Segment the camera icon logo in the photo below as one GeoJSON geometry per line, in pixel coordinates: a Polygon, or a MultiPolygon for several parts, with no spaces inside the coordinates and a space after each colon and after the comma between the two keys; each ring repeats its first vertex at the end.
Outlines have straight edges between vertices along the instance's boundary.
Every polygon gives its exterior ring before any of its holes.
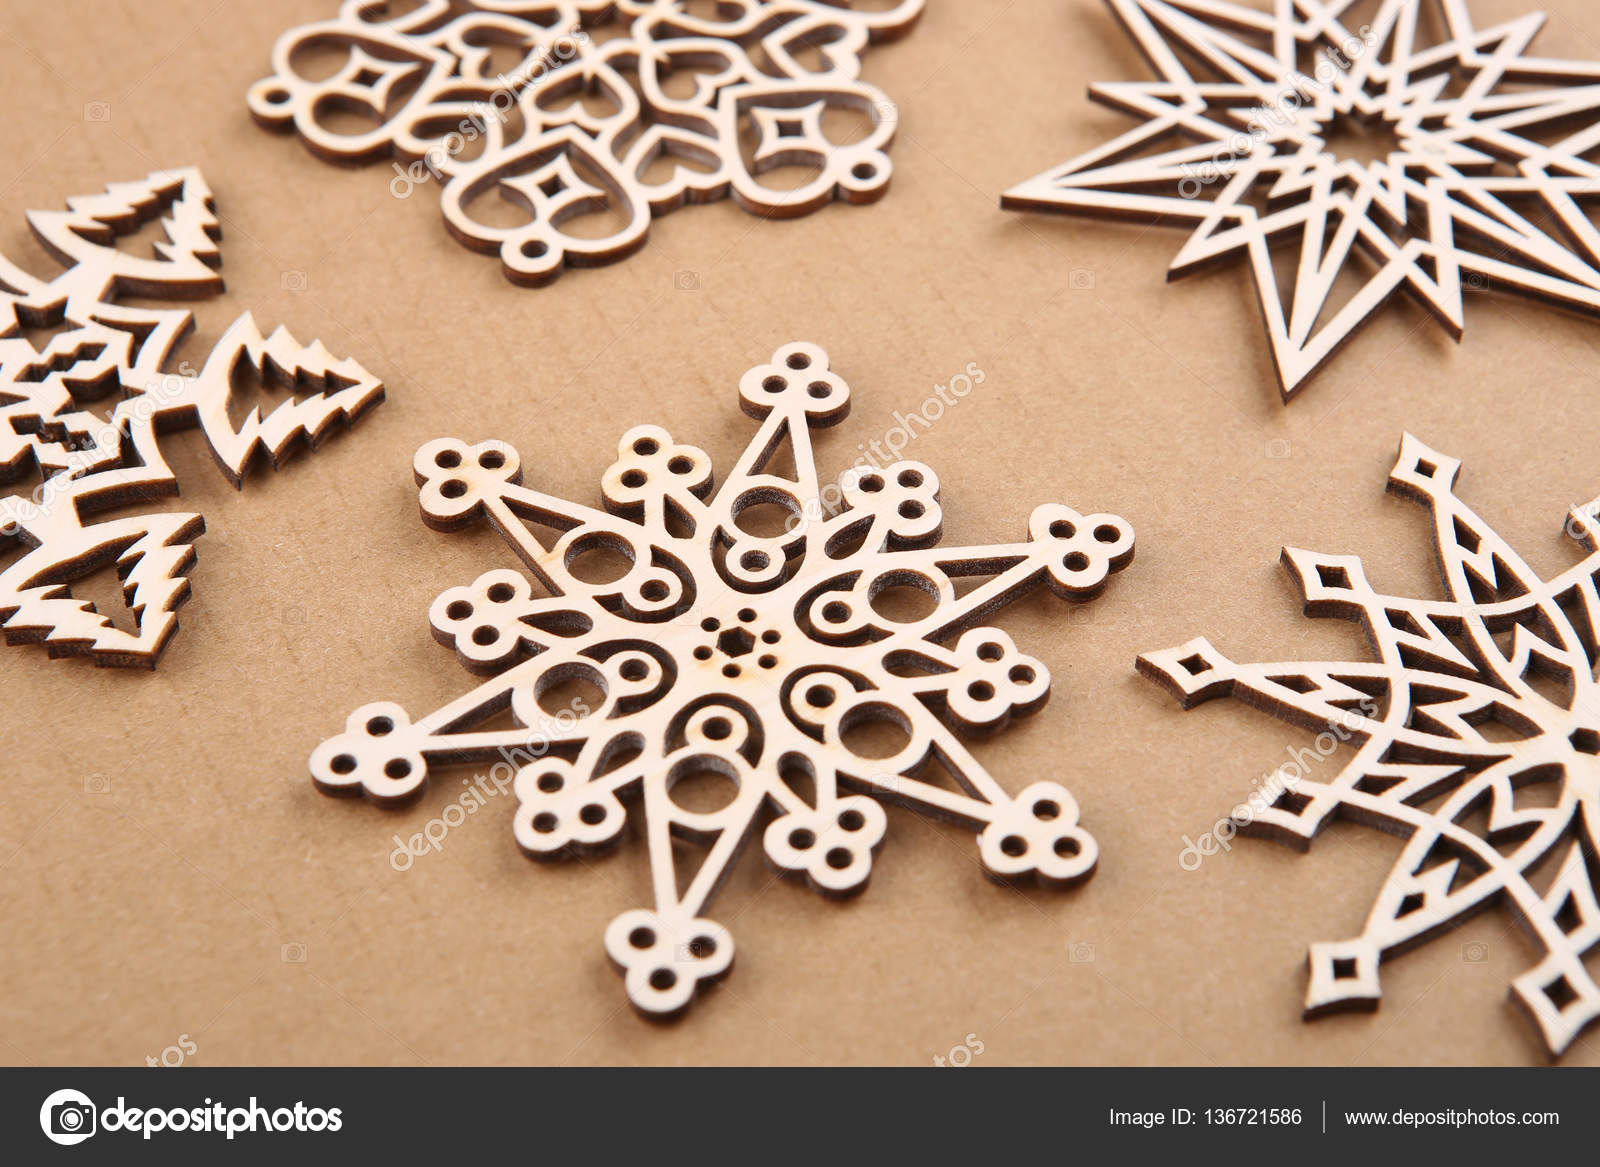
{"type": "Polygon", "coordinates": [[[1467,963],[1483,963],[1487,961],[1489,956],[1489,947],[1486,943],[1479,941],[1470,941],[1462,945],[1462,960],[1467,963]]]}
{"type": "Polygon", "coordinates": [[[62,1145],[74,1145],[87,1139],[97,1132],[97,1112],[94,1102],[81,1092],[71,1089],[61,1089],[50,1094],[40,1108],[40,1124],[44,1134],[53,1142],[62,1145]]]}
{"type": "Polygon", "coordinates": [[[301,942],[292,942],[281,945],[280,958],[282,963],[304,963],[307,958],[307,946],[301,942]]]}
{"type": "Polygon", "coordinates": [[[1082,942],[1077,942],[1070,945],[1069,950],[1069,963],[1078,964],[1094,963],[1096,959],[1096,949],[1092,943],[1082,942]]]}
{"type": "Polygon", "coordinates": [[[698,271],[690,269],[682,269],[675,272],[673,278],[675,291],[694,291],[699,290],[701,283],[701,278],[698,271]]]}

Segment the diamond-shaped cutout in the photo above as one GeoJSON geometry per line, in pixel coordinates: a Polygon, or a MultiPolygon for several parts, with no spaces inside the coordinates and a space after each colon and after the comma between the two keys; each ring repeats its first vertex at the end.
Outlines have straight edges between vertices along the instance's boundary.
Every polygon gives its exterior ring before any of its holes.
{"type": "Polygon", "coordinates": [[[1569,740],[1573,748],[1580,752],[1593,755],[1600,755],[1600,733],[1593,729],[1581,728],[1571,734],[1569,740]]]}
{"type": "Polygon", "coordinates": [[[735,627],[726,630],[720,634],[717,640],[717,646],[722,653],[730,657],[737,657],[750,653],[754,648],[755,640],[751,633],[742,628],[735,627]]]}

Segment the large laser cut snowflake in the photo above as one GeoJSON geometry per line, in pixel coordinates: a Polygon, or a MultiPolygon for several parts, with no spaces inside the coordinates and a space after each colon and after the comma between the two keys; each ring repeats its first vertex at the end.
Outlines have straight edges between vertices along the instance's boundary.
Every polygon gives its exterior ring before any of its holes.
{"type": "Polygon", "coordinates": [[[528,856],[544,859],[606,847],[624,830],[623,797],[641,801],[656,903],[618,915],[604,936],[633,1004],[648,1016],[673,1016],[688,1005],[698,985],[729,970],[734,940],[703,912],[758,828],[768,862],[829,896],[863,889],[887,822],[873,795],[978,829],[979,857],[992,877],[1067,884],[1090,875],[1098,854],[1071,794],[1056,781],[1035,781],[1014,798],[971,756],[960,735],[993,732],[1044,704],[1049,673],[985,619],[1041,583],[1067,599],[1087,600],[1132,559],[1135,536],[1123,519],[1048,504],[1033,511],[1024,541],[940,550],[939,480],[928,466],[907,460],[846,476],[840,510],[826,515],[809,432],[844,418],[850,391],[818,346],[794,342],[742,377],[739,398],[761,426],[727,480],[715,492],[709,457],[653,425],[628,430],[602,483],[605,511],[574,504],[522,485],[519,455],[505,442],[430,441],[414,459],[424,521],[451,530],[488,518],[549,594],[537,595],[523,573],[498,569],[440,595],[429,613],[434,632],[472,670],[492,674],[480,687],[415,722],[393,703],[364,705],[310,760],[320,789],[396,804],[419,794],[430,762],[515,761],[515,839],[528,856]],[[716,811],[690,809],[673,800],[678,781],[709,772],[731,783],[733,799],[716,811]],[[550,716],[539,697],[575,677],[605,696],[581,717],[550,716]],[[872,722],[898,726],[905,743],[887,758],[860,754],[853,733],[872,722]],[[585,558],[602,549],[620,552],[632,566],[608,583],[587,582],[585,558]],[[781,506],[794,520],[778,533],[751,533],[740,518],[762,503],[781,506]],[[891,590],[911,587],[933,601],[925,615],[881,614],[891,590]],[[770,469],[783,447],[793,452],[794,477],[770,469]],[[508,706],[514,728],[481,728],[508,706]],[[562,532],[547,546],[528,524],[562,532]],[[959,594],[956,581],[976,577],[978,584],[959,594]]]}
{"type": "Polygon", "coordinates": [[[897,111],[881,91],[858,80],[865,47],[906,33],[920,16],[925,0],[902,0],[887,9],[858,10],[847,0],[727,0],[704,6],[681,0],[499,0],[463,4],[426,0],[398,13],[382,0],[345,0],[336,19],[290,30],[274,46],[272,75],[252,85],[247,99],[253,116],[269,129],[295,130],[316,155],[343,163],[395,156],[390,190],[404,198],[416,187],[438,180],[447,228],[464,246],[500,256],[506,277],[521,284],[547,284],[569,265],[596,265],[621,259],[644,245],[652,216],[729,196],[751,213],[779,219],[807,214],[838,198],[853,203],[872,202],[887,192],[897,111]],[[811,169],[810,177],[791,189],[762,182],[764,172],[793,165],[811,169]],[[504,213],[482,204],[491,193],[518,208],[522,221],[507,226],[504,213]],[[495,72],[496,48],[521,58],[511,69],[495,72]],[[353,112],[366,121],[349,133],[336,117],[353,112]],[[331,51],[343,59],[330,70],[317,57],[331,51]]]}
{"type": "Polygon", "coordinates": [[[1589,313],[1600,311],[1600,237],[1587,209],[1600,192],[1600,65],[1526,56],[1545,18],[1537,13],[1479,30],[1463,1],[1383,0],[1369,26],[1348,23],[1369,9],[1352,0],[1273,0],[1271,11],[1225,0],[1106,0],[1164,79],[1092,85],[1091,97],[1141,119],[1141,127],[1008,191],[1001,202],[1007,209],[1072,212],[1194,225],[1168,272],[1173,280],[1242,254],[1250,265],[1285,400],[1398,290],[1412,293],[1456,340],[1464,330],[1463,290],[1507,290],[1589,313]],[[1392,135],[1394,148],[1372,163],[1342,156],[1335,139],[1362,125],[1392,135]],[[1425,36],[1425,15],[1442,15],[1443,35],[1425,36]],[[1360,288],[1346,299],[1335,284],[1353,276],[1360,288]],[[1282,293],[1274,247],[1288,256],[1282,293]]]}
{"type": "Polygon", "coordinates": [[[1358,745],[1356,756],[1328,783],[1302,777],[1249,826],[1303,849],[1332,818],[1347,817],[1407,838],[1359,937],[1311,946],[1306,1016],[1379,1005],[1379,963],[1497,903],[1507,904],[1533,935],[1545,957],[1513,981],[1512,992],[1537,1023],[1552,1054],[1560,1054],[1600,1013],[1600,989],[1585,969],[1584,954],[1600,941],[1600,911],[1595,894],[1600,868],[1600,691],[1594,672],[1600,656],[1600,545],[1595,541],[1600,500],[1570,512],[1567,529],[1591,554],[1554,580],[1544,581],[1453,492],[1460,464],[1407,434],[1389,480],[1390,490],[1430,506],[1447,600],[1423,600],[1386,595],[1370,586],[1359,558],[1285,549],[1282,561],[1304,596],[1306,614],[1354,619],[1364,627],[1377,661],[1235,664],[1203,639],[1139,658],[1139,669],[1178,695],[1186,708],[1229,694],[1291,723],[1327,730],[1358,745]]]}
{"type": "Polygon", "coordinates": [[[232,323],[197,372],[186,365],[169,371],[168,361],[195,322],[189,310],[137,308],[116,302],[122,296],[189,300],[221,292],[219,229],[210,192],[198,171],[183,168],[109,186],[104,194],[70,198],[67,211],[28,212],[28,222],[44,247],[67,267],[52,280],[40,279],[0,256],[0,484],[11,484],[0,500],[0,552],[19,542],[29,550],[0,570],[0,629],[8,643],[42,643],[52,655],[87,654],[99,665],[154,665],[178,625],[175,610],[190,594],[186,571],[195,558],[191,540],[204,531],[204,519],[194,513],[152,512],[88,521],[110,508],[178,494],[178,481],[160,451],[160,436],[198,424],[220,468],[238,488],[256,455],[264,453],[276,468],[303,442],[314,445],[332,428],[350,422],[384,396],[381,384],[354,361],[334,358],[318,341],[303,347],[281,328],[264,337],[247,311],[232,323]],[[73,585],[114,561],[136,626],[127,631],[70,590],[73,585]],[[264,416],[254,407],[235,422],[230,416],[236,374],[245,371],[313,392],[281,403],[264,416]],[[119,249],[116,240],[158,215],[167,236],[148,257],[119,249]]]}

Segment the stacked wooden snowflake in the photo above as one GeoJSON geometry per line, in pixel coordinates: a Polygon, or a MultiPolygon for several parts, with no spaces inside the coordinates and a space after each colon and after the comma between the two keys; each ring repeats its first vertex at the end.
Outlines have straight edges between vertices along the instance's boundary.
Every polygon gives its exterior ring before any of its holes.
{"type": "Polygon", "coordinates": [[[162,456],[159,436],[185,426],[200,426],[222,471],[238,486],[257,452],[278,464],[303,440],[312,443],[382,398],[382,385],[354,361],[334,359],[318,342],[303,348],[283,328],[264,338],[247,312],[234,321],[199,370],[168,371],[168,360],[194,323],[188,310],[137,308],[117,303],[119,297],[193,298],[221,291],[219,231],[209,191],[197,170],[175,170],[109,186],[102,195],[71,198],[66,212],[29,212],[28,220],[40,242],[68,268],[52,280],[39,279],[0,256],[0,481],[17,484],[37,474],[37,487],[14,486],[0,500],[0,534],[29,548],[0,572],[0,627],[8,643],[41,643],[54,655],[84,653],[103,665],[153,665],[178,625],[174,610],[188,595],[193,538],[205,529],[201,515],[157,510],[89,522],[94,513],[178,494],[178,480],[162,456]],[[264,417],[253,408],[236,425],[228,413],[235,374],[244,369],[314,392],[285,401],[264,417]],[[114,561],[137,626],[124,630],[71,591],[71,585],[114,561]],[[167,237],[146,257],[117,248],[117,237],[160,215],[167,237]]]}
{"type": "Polygon", "coordinates": [[[652,216],[730,195],[748,211],[773,218],[806,215],[836,198],[855,203],[873,201],[887,191],[897,111],[881,90],[859,81],[863,49],[906,32],[920,15],[924,0],[903,0],[887,10],[865,11],[821,0],[743,0],[700,7],[685,0],[579,0],[464,6],[429,0],[399,15],[369,0],[346,0],[336,19],[290,30],[274,46],[272,75],[250,88],[251,113],[268,128],[296,131],[314,153],[340,163],[395,157],[391,191],[401,196],[438,181],[447,228],[467,247],[499,255],[508,279],[537,285],[557,278],[565,266],[611,263],[644,245],[652,216]],[[811,168],[810,178],[792,189],[763,184],[761,174],[788,165],[811,168]],[[495,194],[519,208],[515,225],[482,201],[495,194]],[[364,120],[358,132],[346,132],[337,116],[352,111],[364,120]],[[503,73],[492,65],[497,48],[518,59],[503,73]],[[331,70],[311,67],[330,51],[340,60],[331,70]]]}
{"type": "Polygon", "coordinates": [[[850,391],[817,346],[795,342],[743,376],[739,398],[761,425],[727,480],[715,490],[709,456],[652,425],[628,430],[603,481],[604,511],[522,486],[518,452],[503,442],[430,441],[414,458],[424,521],[445,531],[487,520],[510,542],[543,591],[517,570],[496,570],[440,595],[429,613],[435,636],[488,681],[417,721],[391,702],[362,706],[311,758],[314,780],[323,791],[402,803],[421,792],[430,764],[496,760],[516,765],[516,840],[530,857],[552,858],[609,846],[625,829],[624,798],[641,801],[656,901],[618,916],[604,938],[635,1006],[652,1017],[685,1009],[699,984],[727,972],[735,950],[728,930],[703,914],[747,842],[757,835],[768,862],[830,896],[863,889],[887,823],[876,796],[971,827],[990,875],[1070,884],[1091,874],[1098,854],[1071,794],[1055,781],[1035,781],[1013,797],[972,757],[961,736],[996,731],[1046,701],[1049,673],[985,619],[1039,584],[1075,601],[1093,597],[1134,555],[1134,533],[1122,519],[1048,504],[1033,511],[1025,540],[942,550],[939,481],[929,466],[906,460],[849,474],[841,483],[842,505],[831,514],[813,461],[810,431],[842,420],[850,391]],[[710,811],[674,801],[679,782],[708,774],[732,789],[726,805],[710,811]],[[540,700],[558,684],[584,680],[602,695],[597,705],[551,713],[540,700]],[[888,757],[858,748],[855,732],[874,725],[896,727],[903,741],[888,757]],[[780,506],[790,517],[782,531],[752,530],[751,507],[780,506]],[[890,607],[888,592],[911,588],[926,596],[925,614],[890,607]],[[593,556],[621,553],[621,573],[596,583],[593,556]],[[769,469],[785,447],[792,453],[793,478],[769,469]],[[547,546],[529,524],[561,533],[547,546]],[[508,708],[513,726],[485,725],[508,708]]]}

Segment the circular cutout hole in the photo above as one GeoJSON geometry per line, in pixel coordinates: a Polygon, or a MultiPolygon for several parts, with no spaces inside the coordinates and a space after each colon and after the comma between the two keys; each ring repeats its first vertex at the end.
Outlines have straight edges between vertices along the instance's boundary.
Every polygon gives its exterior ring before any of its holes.
{"type": "Polygon", "coordinates": [[[354,756],[347,754],[340,754],[331,759],[330,768],[334,773],[342,775],[351,773],[356,768],[357,762],[354,756]]]}
{"type": "Polygon", "coordinates": [[[485,647],[493,644],[499,639],[499,630],[489,625],[481,625],[474,629],[471,638],[474,644],[485,647]]]}
{"type": "Polygon", "coordinates": [[[870,163],[858,163],[852,168],[851,173],[857,180],[867,181],[871,180],[876,174],[876,168],[870,163]]]}
{"type": "Polygon", "coordinates": [[[862,491],[868,493],[876,493],[881,491],[885,484],[883,478],[875,474],[865,476],[860,479],[859,486],[862,491]]]}
{"type": "Polygon", "coordinates": [[[761,639],[764,643],[771,644],[777,643],[781,637],[779,632],[775,630],[769,630],[761,634],[761,639]]]}
{"type": "Polygon", "coordinates": [[[439,452],[434,460],[440,468],[450,469],[459,466],[462,460],[459,451],[447,449],[439,452]]]}
{"type": "Polygon", "coordinates": [[[541,812],[533,818],[532,825],[537,832],[547,834],[552,832],[557,828],[559,821],[555,814],[548,812],[541,812]]]}
{"type": "Polygon", "coordinates": [[[694,650],[693,654],[696,659],[704,661],[710,659],[713,654],[713,650],[708,646],[699,646],[694,650]]]}
{"type": "Polygon", "coordinates": [[[715,717],[705,722],[704,731],[707,737],[713,740],[724,740],[729,736],[732,730],[732,724],[728,719],[721,717],[715,717]]]}
{"type": "Polygon", "coordinates": [[[909,520],[920,518],[925,512],[925,507],[920,502],[909,500],[899,505],[897,512],[901,517],[909,520]]]}
{"type": "Polygon", "coordinates": [[[822,612],[823,618],[831,623],[843,623],[849,620],[851,610],[847,604],[839,601],[832,601],[825,605],[822,612]]]}
{"type": "Polygon", "coordinates": [[[650,974],[649,982],[651,987],[659,991],[667,991],[674,987],[677,982],[677,974],[669,968],[658,968],[650,974]]]}
{"type": "Polygon", "coordinates": [[[709,632],[717,630],[720,625],[718,620],[714,618],[706,618],[701,623],[701,628],[705,631],[709,632]]]}
{"type": "Polygon", "coordinates": [[[810,364],[810,359],[808,355],[800,352],[796,352],[791,354],[787,359],[786,363],[790,368],[798,370],[807,368],[810,364]]]}
{"type": "Polygon", "coordinates": [[[1012,857],[1019,857],[1025,853],[1027,849],[1026,841],[1021,837],[1014,834],[1003,839],[1000,846],[1003,853],[1012,857]]]}
{"type": "Polygon", "coordinates": [[[506,461],[504,453],[498,450],[491,449],[483,452],[479,456],[478,461],[480,466],[486,469],[497,469],[503,467],[506,461]]]}
{"type": "Polygon", "coordinates": [[[446,607],[446,616],[455,621],[465,620],[472,616],[474,609],[471,603],[464,601],[454,601],[446,607]]]}
{"type": "Polygon", "coordinates": [[[1012,682],[1019,684],[1030,684],[1036,677],[1035,671],[1031,667],[1019,665],[1009,670],[1008,677],[1012,682]]]}
{"type": "Polygon", "coordinates": [[[815,844],[816,838],[812,830],[801,828],[791,832],[789,836],[789,844],[797,850],[807,850],[815,844]]]}
{"type": "Polygon", "coordinates": [[[758,661],[759,668],[770,669],[776,666],[778,662],[775,656],[768,654],[760,657],[758,661]]]}
{"type": "Polygon", "coordinates": [[[541,240],[528,240],[522,244],[521,251],[524,256],[531,259],[537,259],[543,257],[548,251],[548,245],[541,240]]]}
{"type": "Polygon", "coordinates": [[[676,456],[668,461],[668,470],[675,475],[685,475],[691,473],[694,468],[693,460],[685,456],[676,456]]]}
{"type": "Polygon", "coordinates": [[[637,682],[645,679],[649,672],[649,667],[643,659],[632,658],[623,662],[619,670],[619,675],[625,680],[632,682],[637,682]]]}
{"type": "Polygon", "coordinates": [[[605,820],[606,816],[605,808],[599,804],[591,803],[585,805],[579,812],[580,821],[588,825],[597,825],[605,820]]]}
{"type": "Polygon", "coordinates": [[[1063,564],[1068,570],[1076,572],[1086,570],[1090,565],[1090,561],[1088,556],[1080,552],[1074,552],[1064,557],[1063,564]]]}
{"type": "Polygon", "coordinates": [[[670,799],[675,806],[687,812],[699,814],[714,814],[726,808],[734,802],[738,793],[738,786],[733,778],[714,770],[703,769],[691,771],[673,780],[669,794],[670,799]]]}
{"type": "Polygon", "coordinates": [[[555,715],[570,711],[580,718],[605,705],[605,692],[591,679],[580,677],[570,677],[552,684],[538,695],[538,703],[545,712],[555,715]]]}
{"type": "Polygon", "coordinates": [[[554,772],[547,772],[539,777],[536,784],[539,790],[546,793],[555,793],[562,789],[565,783],[564,775],[554,772]]]}
{"type": "Polygon", "coordinates": [[[735,519],[735,525],[740,531],[762,539],[778,537],[786,534],[792,525],[794,511],[778,502],[760,502],[741,507],[735,519]]]}
{"type": "Polygon", "coordinates": [[[757,551],[748,551],[741,556],[740,563],[743,568],[748,571],[758,571],[767,567],[770,561],[769,557],[765,552],[757,551]]]}
{"type": "Polygon", "coordinates": [[[841,736],[842,744],[857,757],[869,759],[882,759],[892,757],[904,751],[910,741],[910,733],[903,727],[883,714],[866,716],[844,729],[841,736]]]}
{"type": "Polygon", "coordinates": [[[934,612],[938,605],[936,598],[918,586],[907,584],[902,584],[882,589],[871,597],[871,606],[878,615],[889,621],[899,623],[912,623],[922,620],[934,612]]]}
{"type": "Polygon", "coordinates": [[[826,856],[828,866],[836,870],[842,870],[850,866],[852,859],[852,855],[846,848],[837,847],[829,850],[826,856]]]}
{"type": "Polygon", "coordinates": [[[1033,810],[1034,816],[1043,821],[1049,821],[1058,818],[1061,812],[1061,806],[1053,800],[1043,799],[1035,803],[1033,810]]]}
{"type": "Polygon", "coordinates": [[[824,708],[832,705],[836,696],[831,688],[821,685],[814,685],[806,692],[806,699],[813,707],[824,708]]]}
{"type": "Polygon", "coordinates": [[[489,600],[496,603],[505,603],[511,601],[515,595],[515,589],[510,583],[500,582],[491,586],[486,593],[489,600]]]}
{"type": "Polygon", "coordinates": [[[658,442],[650,438],[642,438],[634,443],[633,448],[634,453],[646,457],[655,455],[660,449],[658,442]]]}
{"type": "Polygon", "coordinates": [[[858,810],[850,809],[840,815],[838,820],[840,827],[848,831],[857,831],[865,825],[865,816],[858,810]]]}
{"type": "Polygon", "coordinates": [[[621,477],[621,483],[626,487],[633,489],[642,488],[648,480],[647,474],[640,470],[635,469],[624,472],[621,477]]]}
{"type": "Polygon", "coordinates": [[[987,642],[979,647],[977,654],[980,660],[991,662],[999,660],[1004,656],[1003,646],[995,642],[987,642]]]}
{"type": "Polygon", "coordinates": [[[690,941],[687,947],[690,955],[697,959],[705,959],[715,954],[717,947],[716,941],[710,936],[699,936],[690,941]]]}
{"type": "Polygon", "coordinates": [[[442,484],[440,488],[441,495],[448,499],[457,499],[467,494],[467,483],[457,479],[451,479],[442,484]]]}
{"type": "Polygon", "coordinates": [[[1077,840],[1070,836],[1064,836],[1054,842],[1053,849],[1058,856],[1069,858],[1077,856],[1081,851],[1081,846],[1077,840]]]}
{"type": "Polygon", "coordinates": [[[722,670],[722,675],[730,679],[738,677],[742,671],[739,665],[730,663],[724,666],[722,670]]]}
{"type": "Polygon", "coordinates": [[[366,725],[367,732],[372,736],[379,737],[386,735],[393,731],[394,725],[392,719],[386,716],[379,716],[370,719],[366,725]]]}
{"type": "Polygon", "coordinates": [[[919,471],[908,469],[900,472],[896,480],[902,487],[911,488],[919,486],[923,483],[923,476],[919,471]]]}
{"type": "Polygon", "coordinates": [[[825,382],[817,381],[809,384],[808,389],[808,393],[811,398],[817,400],[821,400],[827,398],[832,391],[831,386],[825,382]]]}
{"type": "Polygon", "coordinates": [[[412,765],[408,760],[401,758],[389,760],[384,767],[384,772],[387,777],[397,780],[407,777],[412,772],[412,765]]]}
{"type": "Polygon", "coordinates": [[[756,612],[750,608],[744,608],[739,611],[738,616],[739,620],[746,623],[753,622],[756,617],[756,612]]]}
{"type": "Polygon", "coordinates": [[[1117,528],[1108,524],[1104,524],[1096,527],[1093,534],[1097,542],[1108,544],[1117,542],[1120,537],[1120,533],[1117,528]]]}
{"type": "Polygon", "coordinates": [[[647,580],[642,586],[640,592],[643,599],[652,602],[659,602],[665,599],[671,593],[668,585],[660,579],[647,580]]]}
{"type": "Polygon", "coordinates": [[[1051,536],[1058,539],[1070,539],[1075,535],[1076,531],[1075,525],[1066,520],[1057,520],[1050,524],[1048,530],[1051,536]]]}
{"type": "Polygon", "coordinates": [[[977,701],[990,701],[995,695],[995,689],[991,683],[984,681],[976,681],[969,685],[967,690],[968,696],[977,701]]]}
{"type": "Polygon", "coordinates": [[[612,583],[620,579],[632,570],[633,562],[627,555],[611,546],[603,544],[592,544],[567,557],[566,569],[574,578],[592,585],[602,585],[612,583]]]}
{"type": "Polygon", "coordinates": [[[762,383],[762,388],[769,393],[776,394],[783,392],[787,387],[788,382],[785,377],[773,375],[766,378],[762,383]]]}
{"type": "Polygon", "coordinates": [[[635,949],[648,949],[656,943],[656,934],[653,929],[641,926],[632,930],[629,935],[629,942],[635,949]]]}

